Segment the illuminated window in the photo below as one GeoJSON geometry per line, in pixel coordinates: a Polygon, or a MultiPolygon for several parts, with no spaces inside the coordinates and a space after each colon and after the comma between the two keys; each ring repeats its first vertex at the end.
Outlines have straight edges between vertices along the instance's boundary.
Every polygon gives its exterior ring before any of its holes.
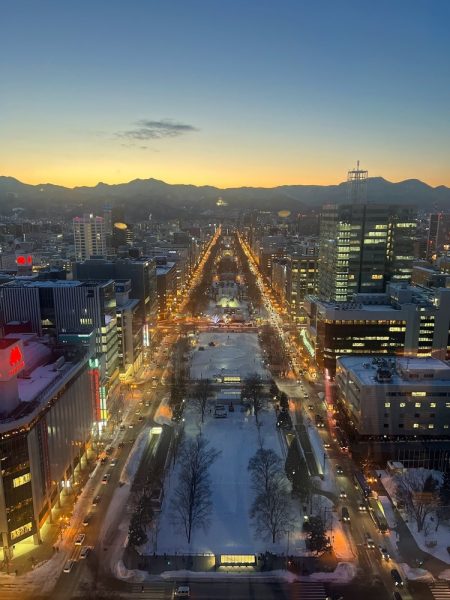
{"type": "Polygon", "coordinates": [[[16,539],[31,531],[33,527],[32,523],[30,522],[16,529],[11,531],[10,535],[11,539],[12,540],[16,539]]]}
{"type": "Polygon", "coordinates": [[[433,429],[434,428],[434,424],[428,424],[428,429],[433,429]]]}
{"type": "Polygon", "coordinates": [[[386,407],[384,408],[390,408],[391,404],[390,402],[385,402],[384,406],[386,407]]]}
{"type": "Polygon", "coordinates": [[[31,474],[29,473],[24,474],[24,475],[17,477],[13,479],[13,487],[16,488],[27,483],[31,481],[31,474]]]}
{"type": "Polygon", "coordinates": [[[436,403],[435,402],[431,402],[430,405],[431,408],[435,408],[436,407],[436,403]]]}
{"type": "Polygon", "coordinates": [[[420,408],[421,407],[421,403],[420,402],[416,402],[415,405],[416,408],[420,408]]]}
{"type": "Polygon", "coordinates": [[[419,428],[419,424],[418,423],[414,423],[413,426],[414,429],[418,429],[419,428]]]}
{"type": "Polygon", "coordinates": [[[405,407],[406,405],[406,403],[404,402],[400,402],[399,406],[401,407],[405,407]]]}
{"type": "Polygon", "coordinates": [[[414,393],[413,391],[411,395],[414,397],[423,397],[427,395],[427,393],[423,391],[415,391],[414,393]]]}

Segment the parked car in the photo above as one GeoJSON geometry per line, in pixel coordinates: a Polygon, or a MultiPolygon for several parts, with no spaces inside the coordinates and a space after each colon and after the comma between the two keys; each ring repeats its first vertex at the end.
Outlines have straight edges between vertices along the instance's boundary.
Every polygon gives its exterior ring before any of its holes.
{"type": "Polygon", "coordinates": [[[214,417],[217,418],[226,418],[227,416],[227,412],[224,406],[222,405],[216,405],[215,408],[214,413],[214,417]]]}
{"type": "Polygon", "coordinates": [[[340,493],[339,495],[341,499],[345,499],[347,498],[347,494],[345,490],[344,489],[340,489],[340,493]]]}
{"type": "Polygon", "coordinates": [[[101,496],[99,495],[98,495],[94,497],[92,504],[95,506],[99,504],[101,500],[101,496]]]}
{"type": "Polygon", "coordinates": [[[378,546],[381,556],[382,559],[388,561],[390,560],[390,555],[386,547],[380,546],[378,546]]]}
{"type": "Polygon", "coordinates": [[[369,533],[366,532],[365,534],[366,544],[367,548],[371,549],[375,548],[375,544],[372,538],[369,533]]]}
{"type": "Polygon", "coordinates": [[[80,546],[81,546],[85,538],[85,534],[81,533],[80,533],[75,537],[74,544],[80,546]]]}
{"type": "Polygon", "coordinates": [[[81,551],[80,554],[80,559],[86,559],[89,554],[91,549],[90,546],[84,546],[81,551]]]}
{"type": "Polygon", "coordinates": [[[115,467],[116,466],[118,461],[116,460],[118,459],[114,459],[110,462],[110,466],[113,467],[115,467]]]}
{"type": "Polygon", "coordinates": [[[174,598],[190,598],[190,587],[188,586],[179,586],[175,589],[174,594],[174,598]]]}
{"type": "Polygon", "coordinates": [[[367,507],[365,503],[363,502],[359,502],[358,505],[358,510],[361,512],[365,512],[367,511],[367,507]]]}
{"type": "Polygon", "coordinates": [[[110,479],[111,475],[109,472],[102,477],[102,484],[108,484],[110,479]]]}
{"type": "Polygon", "coordinates": [[[344,473],[344,472],[341,466],[337,465],[336,466],[336,474],[339,475],[343,475],[344,473]]]}

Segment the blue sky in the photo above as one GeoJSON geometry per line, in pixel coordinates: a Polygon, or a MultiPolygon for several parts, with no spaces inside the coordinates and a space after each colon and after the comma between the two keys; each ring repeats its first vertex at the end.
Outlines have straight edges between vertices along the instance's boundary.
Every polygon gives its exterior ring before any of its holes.
{"type": "Polygon", "coordinates": [[[225,186],[340,182],[358,158],[369,173],[395,180],[417,177],[433,185],[450,184],[450,35],[450,2],[446,1],[290,1],[155,1],[79,0],[74,2],[1,0],[3,31],[0,40],[0,172],[33,183],[48,181],[72,186],[153,177],[168,181],[225,186]]]}

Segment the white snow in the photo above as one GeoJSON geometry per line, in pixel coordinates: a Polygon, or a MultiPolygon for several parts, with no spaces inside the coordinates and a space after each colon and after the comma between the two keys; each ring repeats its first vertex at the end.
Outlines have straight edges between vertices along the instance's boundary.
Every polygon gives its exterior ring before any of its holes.
{"type": "Polygon", "coordinates": [[[399,565],[400,569],[403,574],[405,579],[411,581],[418,581],[432,583],[434,579],[433,575],[425,569],[419,568],[414,568],[410,567],[407,563],[400,563],[399,565]]]}
{"type": "Polygon", "coordinates": [[[397,521],[392,504],[390,500],[387,496],[378,496],[378,499],[381,503],[390,529],[394,529],[397,525],[397,521]]]}
{"type": "Polygon", "coordinates": [[[252,373],[257,373],[265,379],[270,376],[262,363],[262,357],[256,333],[241,332],[237,333],[229,333],[225,332],[209,333],[203,332],[198,335],[198,346],[193,350],[192,355],[190,374],[193,379],[207,378],[212,379],[223,372],[239,375],[243,378],[252,373]],[[208,346],[211,341],[216,346],[208,346]],[[202,346],[205,350],[197,350],[202,346]]]}
{"type": "Polygon", "coordinates": [[[151,435],[151,427],[145,427],[140,433],[134,444],[132,449],[129,454],[126,462],[122,470],[120,481],[122,483],[130,483],[133,479],[136,473],[146,445],[148,441],[149,435],[151,435]]]}
{"type": "MultiPolygon", "coordinates": [[[[166,495],[160,519],[157,546],[157,553],[211,553],[252,554],[269,550],[277,552],[287,552],[287,538],[276,544],[255,538],[249,517],[249,512],[253,497],[248,470],[249,459],[256,453],[258,446],[258,433],[254,416],[246,416],[237,405],[235,413],[229,413],[226,419],[214,419],[209,414],[201,432],[221,454],[210,470],[213,509],[209,529],[195,531],[189,547],[183,533],[175,528],[172,522],[170,506],[170,499],[177,482],[177,467],[166,482],[166,495]]],[[[274,409],[270,408],[260,413],[261,431],[264,447],[271,448],[281,457],[281,451],[276,427],[274,409]]],[[[301,519],[298,515],[297,527],[290,532],[289,547],[289,554],[298,554],[304,546],[300,530],[301,519]]],[[[192,436],[198,433],[197,421],[193,413],[188,410],[184,413],[186,417],[186,436],[192,436]]],[[[153,552],[153,548],[147,547],[147,553],[153,552]]]]}
{"type": "MultiPolygon", "coordinates": [[[[408,517],[405,511],[399,511],[400,514],[414,538],[418,546],[424,551],[450,565],[450,555],[447,550],[450,538],[450,527],[449,523],[441,523],[435,532],[436,524],[435,516],[430,515],[434,520],[428,519],[422,531],[418,532],[416,524],[413,518],[408,517]]],[[[389,474],[385,471],[378,471],[381,475],[381,482],[392,500],[395,500],[395,495],[396,487],[394,477],[389,474]]],[[[428,471],[440,480],[442,475],[436,471],[428,471]]]]}

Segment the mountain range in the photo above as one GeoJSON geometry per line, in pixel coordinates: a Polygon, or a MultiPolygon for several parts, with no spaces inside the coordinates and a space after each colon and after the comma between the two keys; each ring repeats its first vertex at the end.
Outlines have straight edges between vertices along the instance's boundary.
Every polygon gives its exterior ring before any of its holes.
{"type": "MultiPolygon", "coordinates": [[[[14,209],[21,208],[30,216],[46,216],[57,213],[73,216],[85,212],[100,212],[104,205],[124,205],[129,220],[147,218],[150,213],[158,218],[171,218],[177,216],[187,216],[194,209],[198,214],[217,210],[216,203],[220,197],[230,209],[289,210],[295,212],[317,208],[326,203],[341,203],[347,200],[347,183],[326,186],[316,185],[285,185],[272,188],[246,187],[223,189],[211,186],[199,186],[179,184],[170,184],[154,179],[136,179],[127,183],[110,185],[102,182],[92,187],[86,186],[71,188],[49,184],[29,185],[11,177],[0,176],[0,214],[10,214],[14,209]]],[[[367,201],[374,202],[412,204],[425,211],[450,209],[450,188],[444,186],[432,187],[417,179],[410,179],[396,183],[390,182],[381,177],[368,178],[367,187],[367,201]]]]}

